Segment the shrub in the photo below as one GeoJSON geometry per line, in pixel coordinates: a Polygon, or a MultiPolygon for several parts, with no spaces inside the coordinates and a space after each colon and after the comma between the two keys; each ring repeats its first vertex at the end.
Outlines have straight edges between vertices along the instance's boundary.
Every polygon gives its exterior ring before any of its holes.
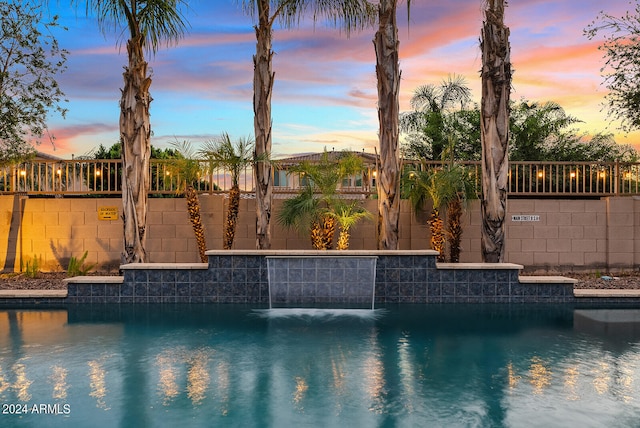
{"type": "Polygon", "coordinates": [[[74,255],[70,258],[67,270],[67,276],[71,277],[85,275],[96,265],[94,264],[86,264],[85,261],[89,251],[85,251],[82,257],[78,260],[74,255]]]}

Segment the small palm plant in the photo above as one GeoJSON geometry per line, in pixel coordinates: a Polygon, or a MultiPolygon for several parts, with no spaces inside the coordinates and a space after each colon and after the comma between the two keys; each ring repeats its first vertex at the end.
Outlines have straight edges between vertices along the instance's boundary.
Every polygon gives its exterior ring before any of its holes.
{"type": "Polygon", "coordinates": [[[289,174],[298,174],[301,179],[301,190],[296,197],[285,200],[281,210],[278,214],[278,222],[286,227],[293,227],[300,230],[305,229],[309,230],[313,249],[332,249],[336,226],[335,208],[339,203],[338,187],[343,179],[364,170],[362,159],[351,153],[340,153],[338,159],[332,160],[325,148],[319,162],[304,161],[289,169],[289,174]]]}
{"type": "Polygon", "coordinates": [[[440,209],[446,206],[455,193],[455,186],[450,182],[447,169],[429,169],[431,170],[410,171],[405,177],[404,183],[405,191],[415,210],[416,211],[420,210],[427,199],[431,199],[432,203],[432,210],[427,221],[429,226],[431,235],[430,242],[431,249],[438,251],[437,261],[441,262],[445,261],[445,244],[446,240],[445,236],[444,223],[440,216],[440,209]]]}
{"type": "Polygon", "coordinates": [[[363,219],[370,219],[374,216],[356,201],[353,202],[348,204],[342,203],[337,206],[333,214],[338,223],[340,231],[337,243],[337,250],[347,250],[349,246],[350,234],[350,229],[358,222],[363,219]]]}
{"type": "Polygon", "coordinates": [[[230,136],[224,132],[218,140],[206,143],[200,153],[204,158],[208,160],[209,168],[214,169],[222,168],[230,173],[232,185],[229,191],[229,201],[225,223],[223,246],[224,249],[231,249],[234,240],[239,212],[240,195],[239,178],[242,171],[256,161],[254,154],[254,144],[252,139],[248,138],[240,138],[232,143],[230,136]]]}
{"type": "Polygon", "coordinates": [[[190,142],[185,141],[173,143],[177,156],[169,161],[168,172],[178,180],[178,185],[176,188],[176,192],[185,196],[190,221],[195,235],[201,262],[205,263],[207,260],[205,253],[206,249],[206,240],[205,233],[201,218],[200,209],[200,203],[195,186],[200,179],[203,172],[203,168],[201,162],[196,159],[197,153],[190,142]]]}

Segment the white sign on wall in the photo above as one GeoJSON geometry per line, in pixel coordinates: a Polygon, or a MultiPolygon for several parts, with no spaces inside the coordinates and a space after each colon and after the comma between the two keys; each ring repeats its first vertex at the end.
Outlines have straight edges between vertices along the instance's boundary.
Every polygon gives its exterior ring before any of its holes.
{"type": "Polygon", "coordinates": [[[540,216],[538,215],[512,215],[512,221],[515,222],[535,222],[540,221],[540,216]]]}

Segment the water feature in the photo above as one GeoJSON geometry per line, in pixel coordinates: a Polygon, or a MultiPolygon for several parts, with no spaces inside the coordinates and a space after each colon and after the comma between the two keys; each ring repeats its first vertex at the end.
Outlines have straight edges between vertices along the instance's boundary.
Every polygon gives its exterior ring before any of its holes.
{"type": "Polygon", "coordinates": [[[339,304],[344,308],[365,308],[374,309],[374,300],[377,256],[302,256],[288,255],[286,256],[267,256],[268,279],[269,285],[269,302],[270,308],[282,307],[311,307],[316,308],[339,304]]]}
{"type": "Polygon", "coordinates": [[[3,428],[29,426],[65,427],[90,424],[95,427],[132,426],[262,426],[481,426],[635,426],[640,418],[640,332],[638,328],[638,311],[621,313],[611,309],[607,313],[558,305],[413,305],[389,306],[363,311],[307,312],[297,315],[295,310],[259,310],[243,305],[71,305],[54,309],[30,308],[0,309],[0,424],[3,428]]]}

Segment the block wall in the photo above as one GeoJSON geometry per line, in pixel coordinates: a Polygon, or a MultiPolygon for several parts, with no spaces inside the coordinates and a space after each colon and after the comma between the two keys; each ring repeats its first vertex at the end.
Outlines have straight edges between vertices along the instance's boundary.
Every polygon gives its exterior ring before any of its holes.
{"type": "MultiPolygon", "coordinates": [[[[505,261],[524,265],[526,272],[619,271],[640,268],[640,232],[640,200],[631,196],[593,200],[513,199],[508,201],[506,252],[505,261]]],[[[116,271],[121,261],[122,239],[121,198],[28,198],[21,196],[0,196],[0,263],[4,271],[17,271],[29,261],[37,257],[43,270],[66,270],[70,256],[80,257],[87,251],[87,263],[97,263],[99,270],[116,271]],[[115,220],[101,219],[98,212],[114,206],[118,214],[115,220]]],[[[147,249],[150,262],[198,262],[196,241],[188,218],[185,200],[181,198],[153,198],[149,200],[147,249]]],[[[429,233],[426,222],[430,206],[415,214],[407,201],[402,201],[399,234],[400,250],[429,249],[429,233]]],[[[208,249],[221,249],[227,199],[219,195],[202,195],[200,199],[208,249]]],[[[481,262],[481,217],[479,200],[468,205],[464,218],[461,262],[481,262]]],[[[255,249],[255,199],[241,199],[234,249],[255,249]]],[[[271,249],[312,249],[308,234],[284,228],[277,223],[277,213],[283,201],[275,199],[271,249]]],[[[352,229],[350,249],[376,249],[376,220],[364,220],[352,229]]],[[[372,213],[377,213],[377,200],[366,200],[365,207],[372,213]]]]}

